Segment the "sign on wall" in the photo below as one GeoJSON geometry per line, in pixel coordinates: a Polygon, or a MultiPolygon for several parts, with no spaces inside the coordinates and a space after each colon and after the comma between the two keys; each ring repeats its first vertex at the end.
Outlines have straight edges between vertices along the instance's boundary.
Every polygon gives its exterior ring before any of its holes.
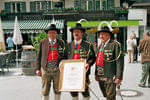
{"type": "Polygon", "coordinates": [[[145,9],[129,9],[128,20],[139,20],[139,25],[147,26],[147,10],[145,9]]]}
{"type": "Polygon", "coordinates": [[[127,29],[128,35],[127,34],[128,38],[130,35],[136,34],[137,37],[139,37],[139,33],[140,29],[139,31],[139,26],[143,27],[145,30],[145,28],[147,25],[147,10],[145,9],[129,9],[128,20],[139,20],[139,25],[138,26],[134,25],[128,26],[128,31],[127,29]]]}

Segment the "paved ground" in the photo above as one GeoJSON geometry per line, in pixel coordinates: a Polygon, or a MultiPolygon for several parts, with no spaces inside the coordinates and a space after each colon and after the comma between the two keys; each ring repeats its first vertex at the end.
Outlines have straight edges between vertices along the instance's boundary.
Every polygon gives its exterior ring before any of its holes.
{"type": "MultiPolygon", "coordinates": [[[[17,76],[13,73],[16,73],[17,69],[16,67],[10,69],[10,72],[5,72],[5,74],[0,73],[0,100],[41,100],[41,81],[40,77],[34,76],[17,76]]],[[[140,63],[128,64],[127,61],[127,57],[126,55],[125,60],[124,79],[121,88],[121,90],[126,89],[130,90],[130,89],[138,91],[144,94],[142,96],[134,97],[123,97],[124,100],[150,100],[150,94],[149,96],[150,90],[150,88],[142,88],[138,87],[138,84],[141,77],[141,65],[140,63]]],[[[90,75],[91,82],[90,86],[92,89],[100,99],[101,100],[105,100],[102,95],[100,91],[97,83],[94,79],[94,66],[92,69],[91,77],[90,75]]],[[[69,93],[67,92],[63,92],[61,98],[61,100],[71,100],[71,97],[69,93]]],[[[51,87],[50,100],[54,100],[53,97],[53,91],[51,87]]],[[[91,99],[89,100],[97,100],[93,94],[91,92],[91,99]]],[[[120,96],[117,95],[117,100],[121,100],[120,96]]],[[[82,95],[80,94],[79,96],[80,100],[82,99],[82,95]]],[[[129,93],[132,94],[134,93],[129,91],[125,94],[129,93]]],[[[140,58],[139,59],[140,61],[140,58]]]]}

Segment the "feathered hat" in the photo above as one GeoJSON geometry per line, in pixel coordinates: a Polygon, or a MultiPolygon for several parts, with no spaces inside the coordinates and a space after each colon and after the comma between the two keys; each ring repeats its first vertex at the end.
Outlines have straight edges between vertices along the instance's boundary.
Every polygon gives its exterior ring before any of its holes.
{"type": "Polygon", "coordinates": [[[46,34],[49,30],[56,30],[58,34],[60,33],[60,29],[56,28],[56,24],[54,19],[54,15],[52,20],[53,21],[49,24],[47,29],[45,29],[46,34]]]}
{"type": "Polygon", "coordinates": [[[118,27],[114,28],[112,28],[112,23],[113,23],[117,24],[115,25],[118,26],[118,22],[114,20],[110,22],[110,23],[106,21],[103,21],[99,24],[97,32],[98,33],[102,32],[106,32],[110,34],[111,36],[112,34],[113,33],[119,33],[119,28],[118,27]],[[105,22],[106,26],[102,26],[102,24],[104,24],[105,22]]]}
{"type": "Polygon", "coordinates": [[[87,23],[87,20],[85,19],[81,19],[75,24],[77,25],[69,30],[71,31],[72,33],[74,29],[79,29],[84,33],[85,32],[85,28],[82,27],[81,23],[82,21],[86,21],[87,23]]]}

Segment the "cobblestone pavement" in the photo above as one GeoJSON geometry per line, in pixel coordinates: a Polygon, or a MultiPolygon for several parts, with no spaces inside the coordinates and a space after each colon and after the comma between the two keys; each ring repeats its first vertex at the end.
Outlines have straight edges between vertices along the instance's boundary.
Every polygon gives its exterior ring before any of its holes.
{"type": "MultiPolygon", "coordinates": [[[[18,70],[18,68],[12,67],[9,72],[5,72],[3,75],[0,71],[0,100],[41,100],[41,81],[40,77],[34,76],[15,75],[15,74],[18,70]]],[[[131,97],[123,97],[124,100],[149,100],[150,96],[149,94],[150,92],[150,88],[144,88],[138,87],[138,84],[141,77],[141,65],[138,61],[138,63],[129,64],[127,61],[127,57],[126,55],[125,60],[124,79],[121,86],[121,90],[128,89],[126,90],[130,90],[130,89],[138,91],[142,93],[142,95],[141,96],[131,97]]],[[[92,70],[92,72],[90,76],[91,83],[90,86],[92,89],[100,99],[101,100],[105,100],[105,97],[104,99],[100,90],[99,91],[98,83],[95,81],[94,76],[94,71],[95,69],[93,65],[92,70]]],[[[62,92],[61,99],[62,100],[71,100],[71,97],[69,93],[67,92],[62,92]]],[[[53,89],[51,88],[50,96],[50,100],[54,100],[53,97],[53,89]]],[[[91,97],[90,100],[97,100],[95,96],[91,93],[91,97]]],[[[79,94],[79,100],[82,100],[82,96],[83,95],[79,94]]],[[[117,100],[121,100],[120,96],[118,94],[117,96],[117,100]]],[[[127,94],[129,93],[134,95],[134,93],[130,92],[124,93],[127,94]]],[[[139,59],[140,61],[140,58],[139,59]]]]}

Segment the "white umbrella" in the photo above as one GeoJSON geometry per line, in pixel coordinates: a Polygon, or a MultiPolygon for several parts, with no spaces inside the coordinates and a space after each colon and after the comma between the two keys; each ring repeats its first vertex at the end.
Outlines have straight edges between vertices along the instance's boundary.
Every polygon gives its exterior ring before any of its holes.
{"type": "Polygon", "coordinates": [[[16,46],[16,64],[18,69],[18,54],[17,45],[19,45],[23,43],[23,41],[20,29],[18,24],[17,15],[15,18],[14,28],[13,41],[16,46]]]}

